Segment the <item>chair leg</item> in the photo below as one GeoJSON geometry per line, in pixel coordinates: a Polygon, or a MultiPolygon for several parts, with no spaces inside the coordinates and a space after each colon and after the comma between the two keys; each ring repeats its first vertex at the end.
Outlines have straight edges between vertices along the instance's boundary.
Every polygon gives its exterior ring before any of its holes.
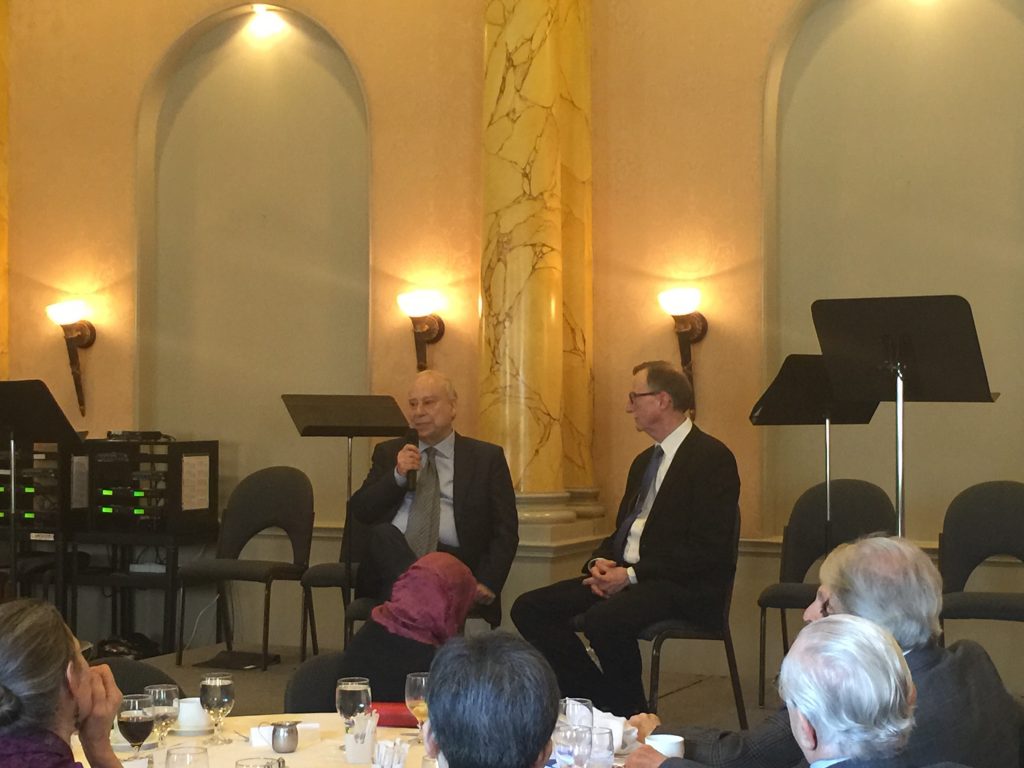
{"type": "Polygon", "coordinates": [[[766,617],[767,609],[761,606],[760,613],[759,659],[758,694],[758,706],[763,708],[765,700],[765,677],[766,655],[766,617]]]}
{"type": "Polygon", "coordinates": [[[268,665],[269,637],[269,622],[271,595],[271,590],[273,581],[266,583],[265,592],[262,642],[262,671],[266,671],[268,665]]]}
{"type": "Polygon", "coordinates": [[[307,635],[308,625],[308,613],[311,601],[310,589],[302,586],[301,616],[300,625],[300,663],[306,660],[307,635]]]}
{"type": "Polygon", "coordinates": [[[309,607],[309,618],[310,636],[312,648],[312,654],[315,656],[319,654],[319,648],[314,606],[312,598],[312,593],[310,590],[309,607]]]}
{"type": "Polygon", "coordinates": [[[733,644],[730,629],[727,624],[724,630],[723,637],[732,684],[734,696],[740,728],[744,730],[748,729],[748,724],[733,644]]]}
{"type": "Polygon", "coordinates": [[[790,646],[788,636],[788,627],[785,609],[780,609],[781,630],[784,655],[788,654],[790,646]]]}
{"type": "Polygon", "coordinates": [[[659,635],[654,638],[652,649],[648,705],[649,713],[653,714],[657,714],[658,704],[659,683],[660,675],[660,658],[661,646],[665,638],[663,635],[659,635]]]}
{"type": "Polygon", "coordinates": [[[183,643],[183,639],[185,620],[185,587],[183,583],[179,588],[179,614],[178,631],[176,653],[176,665],[180,667],[182,665],[183,643]]]}
{"type": "Polygon", "coordinates": [[[220,635],[222,632],[227,651],[233,651],[233,628],[227,602],[227,591],[224,582],[218,582],[217,591],[217,603],[218,615],[220,618],[220,630],[218,634],[217,640],[220,641],[220,635]]]}

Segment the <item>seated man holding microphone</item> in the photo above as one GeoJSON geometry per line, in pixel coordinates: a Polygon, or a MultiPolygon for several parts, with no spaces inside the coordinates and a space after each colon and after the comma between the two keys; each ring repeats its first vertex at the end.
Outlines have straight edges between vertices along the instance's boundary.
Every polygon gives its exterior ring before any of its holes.
{"type": "Polygon", "coordinates": [[[376,445],[369,474],[348,504],[358,522],[371,526],[367,558],[360,564],[356,592],[386,599],[395,580],[419,557],[431,551],[449,552],[467,565],[477,580],[478,613],[493,625],[501,621],[500,595],[518,546],[518,516],[509,468],[502,447],[460,435],[452,429],[459,399],[450,378],[436,371],[429,370],[418,373],[409,391],[408,414],[412,429],[408,437],[389,440],[376,445]]]}

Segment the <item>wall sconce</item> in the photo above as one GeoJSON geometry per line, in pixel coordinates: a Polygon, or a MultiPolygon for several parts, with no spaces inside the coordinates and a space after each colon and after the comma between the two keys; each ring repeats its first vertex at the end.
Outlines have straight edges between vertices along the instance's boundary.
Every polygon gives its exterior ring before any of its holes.
{"type": "Polygon", "coordinates": [[[693,384],[691,345],[703,339],[707,332],[708,326],[706,318],[697,310],[701,297],[699,288],[677,288],[664,291],[658,297],[662,308],[674,318],[682,367],[693,384]]]}
{"type": "Polygon", "coordinates": [[[90,314],[90,309],[86,302],[79,300],[71,300],[46,306],[46,313],[51,320],[62,327],[67,348],[71,372],[73,379],[80,411],[84,417],[86,411],[78,349],[90,347],[94,343],[96,336],[95,326],[85,318],[90,314]]]}
{"type": "Polygon", "coordinates": [[[413,329],[418,371],[427,370],[426,345],[436,343],[443,337],[445,328],[442,318],[435,313],[444,305],[444,298],[439,292],[431,290],[420,290],[401,294],[396,299],[403,313],[409,317],[412,323],[413,329]]]}

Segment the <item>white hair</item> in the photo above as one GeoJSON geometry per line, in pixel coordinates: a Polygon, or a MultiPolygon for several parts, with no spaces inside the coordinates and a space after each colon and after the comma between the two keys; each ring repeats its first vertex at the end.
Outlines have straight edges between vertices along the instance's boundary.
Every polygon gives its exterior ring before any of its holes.
{"type": "Polygon", "coordinates": [[[906,742],[913,725],[913,682],[901,650],[889,632],[868,620],[845,613],[814,621],[803,629],[783,662],[779,680],[780,693],[790,711],[799,711],[814,728],[820,745],[828,746],[834,756],[851,757],[893,756],[906,742]]]}
{"type": "Polygon", "coordinates": [[[900,537],[870,536],[836,547],[819,568],[821,583],[827,587],[841,610],[870,620],[888,630],[903,649],[908,650],[924,646],[941,632],[939,617],[942,605],[942,582],[938,570],[924,551],[900,537]]]}

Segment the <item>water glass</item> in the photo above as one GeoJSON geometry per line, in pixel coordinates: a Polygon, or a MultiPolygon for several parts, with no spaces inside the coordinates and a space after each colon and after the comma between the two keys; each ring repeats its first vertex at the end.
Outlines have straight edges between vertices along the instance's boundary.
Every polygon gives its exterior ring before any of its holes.
{"type": "Polygon", "coordinates": [[[588,763],[588,768],[612,768],[614,761],[614,735],[611,729],[606,727],[593,727],[591,731],[591,751],[588,763]]]}
{"type": "Polygon", "coordinates": [[[221,734],[221,726],[224,719],[231,711],[235,702],[233,679],[231,673],[221,672],[216,672],[203,677],[200,686],[200,701],[203,709],[207,711],[214,722],[214,735],[204,743],[210,745],[221,745],[231,743],[231,739],[221,734]]]}
{"type": "Polygon", "coordinates": [[[205,747],[193,746],[175,746],[168,749],[166,755],[165,764],[165,768],[209,768],[208,755],[205,747]]]}
{"type": "Polygon", "coordinates": [[[371,691],[368,678],[362,677],[345,677],[337,680],[336,693],[336,704],[337,710],[344,720],[346,732],[351,729],[356,715],[369,712],[372,702],[371,691]]]}
{"type": "Polygon", "coordinates": [[[558,724],[553,735],[554,751],[556,763],[559,768],[567,768],[572,765],[578,768],[585,768],[590,757],[592,741],[591,727],[563,724],[558,724]]]}
{"type": "Polygon", "coordinates": [[[154,728],[158,738],[158,747],[163,747],[166,736],[171,726],[178,718],[180,692],[178,686],[173,684],[147,685],[144,690],[153,698],[154,728]]]}
{"type": "Polygon", "coordinates": [[[582,698],[566,697],[560,701],[559,720],[571,725],[585,726],[589,727],[593,725],[593,705],[590,699],[582,698]]]}

